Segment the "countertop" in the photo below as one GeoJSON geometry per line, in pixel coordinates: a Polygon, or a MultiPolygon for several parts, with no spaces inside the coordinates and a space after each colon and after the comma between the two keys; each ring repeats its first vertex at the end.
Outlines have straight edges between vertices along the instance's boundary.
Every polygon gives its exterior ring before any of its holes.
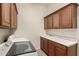
{"type": "MultiPolygon", "coordinates": [[[[77,41],[68,40],[68,38],[64,38],[56,36],[49,36],[51,35],[43,34],[45,35],[40,35],[40,36],[48,39],[55,42],[59,43],[68,47],[73,46],[71,45],[77,44],[77,41]]],[[[69,39],[70,39],[70,38],[69,37],[69,39]]],[[[72,38],[71,37],[71,39],[72,39],[72,38]]]]}

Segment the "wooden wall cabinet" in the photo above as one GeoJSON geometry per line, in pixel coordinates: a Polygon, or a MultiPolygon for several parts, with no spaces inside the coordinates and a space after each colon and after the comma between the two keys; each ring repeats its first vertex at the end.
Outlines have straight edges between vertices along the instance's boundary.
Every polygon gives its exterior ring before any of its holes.
{"type": "MultiPolygon", "coordinates": [[[[17,13],[16,10],[13,8],[12,4],[14,4],[14,6],[16,6],[14,3],[0,3],[0,28],[13,28],[13,27],[11,27],[12,22],[14,22],[14,25],[16,23],[16,20],[15,20],[17,18],[17,13]],[[14,14],[14,15],[11,15],[14,14]],[[14,12],[13,11],[14,11],[14,12]],[[12,17],[13,17],[13,18],[12,17]],[[13,18],[14,18],[14,19],[13,18]],[[12,19],[13,19],[13,20],[12,19]]],[[[15,25],[15,26],[17,26],[15,25]]]]}
{"type": "Polygon", "coordinates": [[[17,28],[17,12],[15,4],[11,4],[11,28],[17,28]]]}
{"type": "Polygon", "coordinates": [[[52,16],[48,16],[47,19],[47,27],[48,29],[52,29],[53,25],[53,19],[52,21],[53,17],[52,16]]]}
{"type": "Polygon", "coordinates": [[[72,28],[72,17],[73,19],[72,14],[73,10],[72,12],[72,6],[68,6],[70,7],[67,7],[62,10],[61,11],[61,27],[64,28],[72,28]]]}
{"type": "Polygon", "coordinates": [[[1,17],[0,22],[0,27],[10,27],[10,4],[4,3],[5,4],[0,4],[0,19],[1,17]]]}
{"type": "Polygon", "coordinates": [[[53,22],[53,28],[56,29],[60,28],[60,14],[61,13],[57,12],[53,14],[53,20],[52,18],[53,22]]]}
{"type": "Polygon", "coordinates": [[[72,4],[72,5],[69,6],[61,10],[61,28],[75,28],[77,23],[76,21],[78,20],[76,20],[77,14],[76,16],[77,12],[76,13],[77,9],[76,7],[75,9],[76,6],[72,4]]]}
{"type": "MultiPolygon", "coordinates": [[[[72,28],[77,28],[77,6],[79,6],[75,3],[71,3],[67,5],[62,8],[61,8],[58,10],[43,18],[47,19],[47,20],[46,24],[48,24],[44,26],[46,27],[46,26],[48,27],[44,29],[59,29],[72,28]]],[[[45,21],[46,21],[46,20],[45,19],[45,21]]],[[[45,23],[45,22],[44,21],[44,23],[45,23]]]]}
{"type": "Polygon", "coordinates": [[[77,44],[73,45],[69,47],[66,46],[58,43],[45,38],[41,37],[40,41],[41,39],[40,45],[41,43],[41,49],[49,56],[77,56],[77,44]]]}
{"type": "Polygon", "coordinates": [[[44,18],[44,28],[47,29],[48,29],[48,22],[47,24],[48,20],[47,18],[44,18]]]}

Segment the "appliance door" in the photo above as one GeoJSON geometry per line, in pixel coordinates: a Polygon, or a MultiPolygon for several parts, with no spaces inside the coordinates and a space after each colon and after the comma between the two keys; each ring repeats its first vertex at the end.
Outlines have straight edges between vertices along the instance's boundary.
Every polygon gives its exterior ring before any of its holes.
{"type": "Polygon", "coordinates": [[[35,48],[34,47],[30,42],[31,41],[22,41],[20,42],[15,42],[10,50],[7,55],[8,56],[16,56],[25,54],[30,53],[36,52],[35,48]]]}

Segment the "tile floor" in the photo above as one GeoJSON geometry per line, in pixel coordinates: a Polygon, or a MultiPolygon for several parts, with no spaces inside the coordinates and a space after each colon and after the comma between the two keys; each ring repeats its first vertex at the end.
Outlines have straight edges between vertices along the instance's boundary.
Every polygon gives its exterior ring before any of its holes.
{"type": "Polygon", "coordinates": [[[38,51],[37,49],[38,56],[47,56],[40,48],[38,51]]]}

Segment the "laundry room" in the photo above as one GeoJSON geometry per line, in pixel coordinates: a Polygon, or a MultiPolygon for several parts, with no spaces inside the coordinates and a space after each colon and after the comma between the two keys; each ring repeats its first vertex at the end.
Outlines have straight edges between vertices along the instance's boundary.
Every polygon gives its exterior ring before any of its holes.
{"type": "Polygon", "coordinates": [[[79,56],[79,22],[78,18],[79,20],[78,14],[79,16],[79,3],[0,3],[0,19],[1,17],[0,22],[0,56],[79,56]]]}

